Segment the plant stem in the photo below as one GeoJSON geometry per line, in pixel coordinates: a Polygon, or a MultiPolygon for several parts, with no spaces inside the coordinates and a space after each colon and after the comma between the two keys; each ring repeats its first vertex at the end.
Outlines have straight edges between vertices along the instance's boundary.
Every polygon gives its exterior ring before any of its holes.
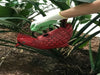
{"type": "Polygon", "coordinates": [[[89,54],[91,67],[91,72],[95,71],[94,70],[95,65],[94,64],[92,52],[91,45],[91,39],[89,42],[89,54]]]}

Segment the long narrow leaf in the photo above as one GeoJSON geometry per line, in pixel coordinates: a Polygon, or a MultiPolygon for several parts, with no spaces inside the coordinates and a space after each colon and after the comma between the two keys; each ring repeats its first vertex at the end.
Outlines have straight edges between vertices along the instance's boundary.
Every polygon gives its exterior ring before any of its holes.
{"type": "Polygon", "coordinates": [[[92,23],[96,21],[100,16],[100,15],[99,13],[96,17],[89,22],[82,28],[80,30],[74,37],[73,35],[73,38],[78,37],[91,25],[92,25],[92,23]]]}
{"type": "Polygon", "coordinates": [[[99,44],[98,53],[97,53],[95,65],[95,70],[94,68],[95,72],[96,72],[100,73],[100,42],[99,44]]]}
{"type": "Polygon", "coordinates": [[[41,15],[42,13],[42,16],[46,16],[45,12],[41,9],[40,10],[39,3],[37,2],[28,0],[28,2],[32,4],[33,6],[34,4],[35,9],[39,11],[41,15]]]}
{"type": "Polygon", "coordinates": [[[70,8],[65,2],[61,2],[54,0],[49,0],[59,8],[62,10],[66,10],[66,9],[70,8]]]}
{"type": "Polygon", "coordinates": [[[75,41],[73,44],[74,45],[81,41],[83,41],[83,40],[88,33],[89,35],[89,31],[90,32],[95,28],[97,27],[97,25],[93,27],[86,33],[75,41]]]}
{"type": "Polygon", "coordinates": [[[90,40],[95,36],[100,33],[100,30],[92,34],[82,41],[76,44],[76,46],[72,49],[74,50],[80,47],[81,45],[90,40]]]}
{"type": "Polygon", "coordinates": [[[5,28],[10,30],[14,32],[19,32],[19,29],[21,29],[16,26],[6,24],[8,25],[1,24],[3,25],[0,24],[0,28],[5,28]]]}
{"type": "Polygon", "coordinates": [[[0,20],[3,20],[14,19],[24,20],[29,21],[27,18],[17,17],[0,17],[0,20]]]}
{"type": "Polygon", "coordinates": [[[91,67],[91,72],[94,71],[95,64],[94,64],[92,52],[91,45],[91,41],[89,41],[89,55],[91,67]]]}
{"type": "Polygon", "coordinates": [[[74,28],[78,20],[77,18],[73,18],[72,23],[71,23],[74,30],[74,28]]]}
{"type": "Polygon", "coordinates": [[[4,25],[8,26],[17,25],[15,23],[5,20],[0,19],[0,25],[4,25]]]}
{"type": "Polygon", "coordinates": [[[77,1],[89,3],[91,3],[96,0],[75,0],[77,1]]]}
{"type": "Polygon", "coordinates": [[[75,28],[73,32],[73,35],[74,37],[77,30],[78,26],[79,28],[79,23],[78,23],[75,28]]]}

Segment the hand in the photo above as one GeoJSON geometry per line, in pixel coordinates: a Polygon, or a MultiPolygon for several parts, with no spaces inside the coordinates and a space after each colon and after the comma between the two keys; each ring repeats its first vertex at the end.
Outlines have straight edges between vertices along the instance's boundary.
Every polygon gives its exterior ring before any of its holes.
{"type": "Polygon", "coordinates": [[[51,20],[41,23],[41,20],[40,22],[38,21],[32,22],[31,26],[30,27],[31,31],[33,31],[39,33],[44,33],[42,31],[46,30],[46,29],[50,28],[54,29],[53,23],[54,24],[58,23],[57,22],[57,20],[51,20]],[[39,25],[39,23],[40,23],[40,24],[39,25]]]}
{"type": "Polygon", "coordinates": [[[43,30],[45,30],[50,27],[52,28],[54,23],[56,23],[58,19],[59,20],[65,19],[65,17],[62,17],[60,14],[60,12],[53,11],[52,13],[51,11],[51,14],[43,18],[42,17],[42,21],[41,19],[37,21],[34,21],[32,22],[30,27],[31,31],[36,31],[34,32],[42,33],[43,30]]]}

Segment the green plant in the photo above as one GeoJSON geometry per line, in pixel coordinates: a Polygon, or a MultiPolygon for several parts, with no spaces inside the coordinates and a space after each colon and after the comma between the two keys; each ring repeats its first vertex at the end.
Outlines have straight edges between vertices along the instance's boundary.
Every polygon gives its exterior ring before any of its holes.
{"type": "MultiPolygon", "coordinates": [[[[0,27],[2,28],[6,28],[10,30],[1,30],[0,33],[11,32],[20,32],[26,34],[31,35],[31,32],[27,32],[24,28],[28,22],[29,26],[34,17],[35,19],[35,17],[40,14],[43,16],[46,16],[44,9],[47,8],[42,6],[44,5],[48,5],[47,0],[43,0],[43,3],[41,3],[37,0],[36,1],[32,0],[24,0],[20,3],[16,0],[5,0],[9,2],[4,4],[6,5],[5,6],[1,6],[0,10],[5,11],[6,11],[6,13],[0,12],[0,14],[3,16],[0,16],[0,27]],[[39,13],[37,15],[32,17],[30,19],[29,16],[35,13],[39,13]],[[41,10],[40,6],[44,7],[41,10]]],[[[73,18],[73,20],[71,22],[73,26],[73,35],[70,41],[69,40],[69,44],[73,47],[70,49],[69,47],[67,51],[66,48],[62,48],[49,50],[45,51],[47,50],[40,50],[26,46],[19,47],[17,48],[22,49],[34,52],[39,53],[46,56],[54,57],[58,59],[63,61],[64,62],[63,56],[67,56],[72,52],[79,48],[81,48],[85,46],[89,41],[90,40],[94,37],[99,33],[100,33],[100,31],[98,31],[87,37],[87,36],[95,27],[99,26],[99,22],[97,21],[100,16],[100,14],[99,14],[96,16],[92,19],[91,20],[91,15],[80,16],[78,17],[73,18]],[[85,30],[94,23],[98,24],[97,25],[90,29],[88,32],[83,35],[82,35],[85,30]],[[77,29],[80,24],[85,24],[83,28],[78,31],[77,30],[77,29]],[[66,53],[64,55],[63,54],[65,51],[66,53]],[[61,50],[64,50],[62,53],[61,50]]],[[[91,0],[84,0],[80,2],[77,1],[79,0],[48,0],[52,2],[53,3],[49,6],[51,6],[55,5],[61,10],[69,9],[71,4],[72,4],[73,1],[75,4],[76,5],[80,4],[81,2],[86,1],[91,2],[91,0]]],[[[15,47],[14,45],[17,43],[8,40],[2,39],[0,39],[0,41],[2,41],[6,43],[7,44],[4,44],[0,43],[0,45],[5,46],[11,47],[15,47]],[[10,43],[12,45],[7,45],[10,43]]]]}
{"type": "Polygon", "coordinates": [[[89,54],[91,67],[91,72],[90,73],[92,74],[97,73],[95,74],[100,73],[100,44],[99,42],[99,47],[97,53],[95,54],[97,54],[95,58],[93,56],[91,45],[91,40],[89,43],[89,54]]]}

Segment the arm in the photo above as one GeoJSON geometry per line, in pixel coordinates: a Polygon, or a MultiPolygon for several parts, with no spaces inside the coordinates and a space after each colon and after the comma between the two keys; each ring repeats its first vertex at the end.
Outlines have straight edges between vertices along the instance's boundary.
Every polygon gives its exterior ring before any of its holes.
{"type": "Polygon", "coordinates": [[[67,10],[61,11],[60,14],[64,17],[68,18],[73,17],[84,15],[91,14],[95,13],[100,12],[100,0],[97,0],[92,3],[87,3],[79,5],[75,7],[71,8],[67,10]]]}
{"type": "MultiPolygon", "coordinates": [[[[40,31],[42,31],[42,27],[43,28],[44,28],[49,25],[48,24],[49,21],[54,20],[60,20],[69,18],[78,16],[91,14],[95,13],[100,12],[100,0],[97,0],[92,3],[87,3],[79,5],[69,9],[63,11],[57,12],[51,12],[51,14],[46,16],[46,17],[43,18],[38,20],[38,21],[31,23],[31,27],[30,25],[31,31],[39,31],[39,29],[41,29],[40,31]]],[[[51,24],[52,26],[52,23],[50,21],[51,24]]]]}

